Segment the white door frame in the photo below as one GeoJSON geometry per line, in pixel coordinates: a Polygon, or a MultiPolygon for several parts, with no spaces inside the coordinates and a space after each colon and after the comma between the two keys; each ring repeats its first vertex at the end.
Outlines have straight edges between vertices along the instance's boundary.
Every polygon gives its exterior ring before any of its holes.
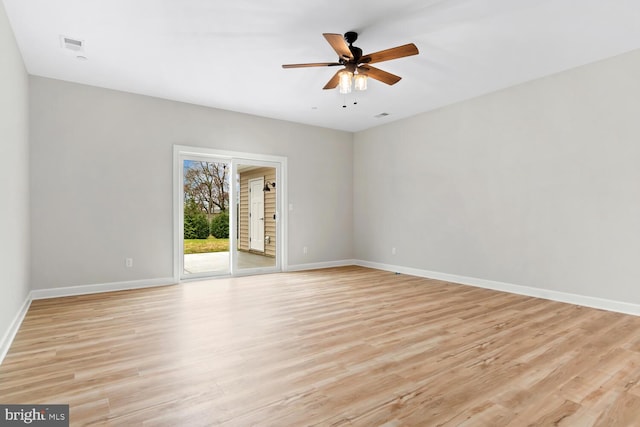
{"type": "Polygon", "coordinates": [[[231,164],[231,174],[229,207],[230,223],[230,255],[232,262],[230,268],[230,275],[255,274],[288,270],[288,225],[287,210],[283,208],[287,205],[287,158],[282,156],[266,155],[181,145],[174,145],[173,150],[173,271],[174,282],[178,283],[182,280],[183,256],[184,219],[182,213],[183,208],[182,159],[194,157],[210,161],[226,162],[231,164]],[[239,164],[272,167],[276,169],[276,181],[278,185],[276,196],[276,221],[277,225],[276,246],[276,261],[275,266],[255,269],[244,269],[240,272],[237,266],[237,241],[233,235],[237,227],[236,201],[238,197],[235,180],[237,175],[237,170],[239,164]]]}
{"type": "Polygon", "coordinates": [[[264,194],[263,189],[265,184],[264,177],[256,178],[248,180],[249,196],[249,206],[250,220],[248,221],[249,225],[249,249],[261,252],[264,252],[265,248],[264,235],[265,210],[264,205],[264,194]],[[257,218],[254,217],[253,205],[256,194],[254,191],[254,184],[259,184],[255,187],[259,187],[258,193],[257,193],[262,203],[261,217],[257,218]],[[259,245],[258,247],[254,247],[257,241],[253,240],[255,228],[262,229],[262,238],[258,241],[259,245]],[[255,221],[262,221],[262,227],[260,227],[258,222],[255,221]]]}

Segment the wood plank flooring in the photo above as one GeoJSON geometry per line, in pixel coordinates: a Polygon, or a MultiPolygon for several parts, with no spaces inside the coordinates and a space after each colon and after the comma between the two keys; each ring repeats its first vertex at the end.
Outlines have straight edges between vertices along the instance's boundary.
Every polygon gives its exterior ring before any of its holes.
{"type": "Polygon", "coordinates": [[[0,367],[0,403],[70,403],[71,425],[148,426],[294,426],[311,425],[334,426],[538,426],[628,426],[640,424],[640,321],[638,317],[358,267],[341,268],[226,279],[141,290],[34,301],[5,360],[0,367]]]}

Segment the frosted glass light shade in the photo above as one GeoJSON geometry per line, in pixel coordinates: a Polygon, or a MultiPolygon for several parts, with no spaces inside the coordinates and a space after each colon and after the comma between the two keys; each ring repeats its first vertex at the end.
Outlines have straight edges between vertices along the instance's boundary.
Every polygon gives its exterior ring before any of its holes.
{"type": "Polygon", "coordinates": [[[342,94],[347,94],[351,92],[352,78],[353,74],[351,72],[347,71],[343,71],[340,73],[339,80],[339,92],[342,94]]]}
{"type": "Polygon", "coordinates": [[[363,91],[367,89],[367,79],[369,77],[365,74],[359,74],[359,73],[355,75],[354,86],[356,91],[363,91]]]}

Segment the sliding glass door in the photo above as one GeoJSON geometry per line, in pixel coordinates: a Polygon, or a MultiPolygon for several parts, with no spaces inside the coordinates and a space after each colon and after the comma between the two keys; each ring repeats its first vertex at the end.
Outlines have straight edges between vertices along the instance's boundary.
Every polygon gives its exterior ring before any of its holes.
{"type": "Polygon", "coordinates": [[[175,146],[174,151],[174,217],[174,233],[176,242],[174,267],[176,280],[184,280],[219,276],[253,274],[283,270],[283,253],[286,249],[283,216],[286,163],[285,158],[175,146]]]}

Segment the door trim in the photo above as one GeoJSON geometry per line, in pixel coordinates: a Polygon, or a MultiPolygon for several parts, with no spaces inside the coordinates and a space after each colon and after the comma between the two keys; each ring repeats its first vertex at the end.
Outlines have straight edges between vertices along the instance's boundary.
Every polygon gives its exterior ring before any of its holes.
{"type": "MultiPolygon", "coordinates": [[[[277,228],[276,253],[276,266],[265,270],[264,272],[273,271],[288,271],[288,216],[285,208],[288,204],[287,197],[288,193],[287,176],[287,157],[281,156],[259,154],[180,145],[173,145],[173,152],[173,244],[173,273],[174,281],[178,283],[182,282],[180,271],[180,253],[181,233],[183,233],[183,220],[180,216],[181,210],[179,204],[183,189],[180,184],[181,158],[185,156],[193,156],[228,162],[232,165],[232,181],[235,180],[238,164],[252,164],[276,167],[276,181],[278,185],[278,190],[276,194],[276,220],[278,224],[277,228]]],[[[234,181],[230,187],[230,231],[237,228],[237,220],[235,203],[237,196],[234,181]]],[[[250,274],[259,273],[263,271],[238,271],[236,263],[231,263],[231,275],[250,274]]],[[[230,238],[230,252],[237,252],[237,243],[235,238],[230,238]]]]}

